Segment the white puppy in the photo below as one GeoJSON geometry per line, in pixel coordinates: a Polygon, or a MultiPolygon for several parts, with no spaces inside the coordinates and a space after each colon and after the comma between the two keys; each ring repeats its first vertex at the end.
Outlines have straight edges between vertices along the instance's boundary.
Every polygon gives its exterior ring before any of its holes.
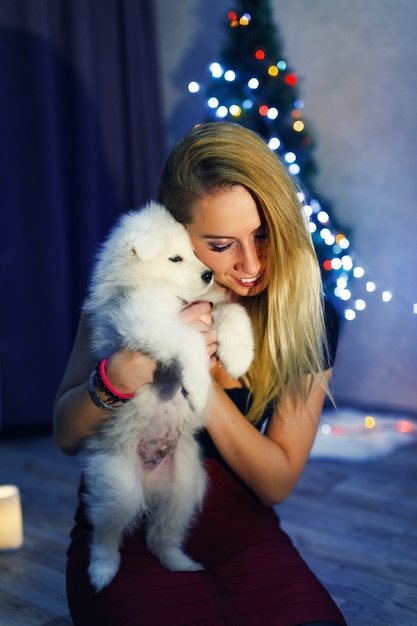
{"type": "MultiPolygon", "coordinates": [[[[87,513],[93,528],[89,572],[92,584],[98,591],[108,584],[118,571],[120,561],[119,546],[124,534],[143,522],[148,549],[170,570],[195,570],[203,568],[181,550],[187,530],[204,497],[206,478],[194,435],[204,424],[204,412],[210,385],[209,360],[203,335],[180,320],[179,313],[186,304],[201,299],[217,302],[219,298],[212,286],[212,272],[196,257],[185,229],[158,203],[150,203],[144,209],[128,213],[121,218],[100,250],[85,308],[90,317],[92,345],[96,358],[101,359],[119,348],[146,353],[159,364],[164,373],[156,383],[142,387],[133,398],[114,411],[88,443],[85,472],[87,513]]],[[[231,376],[240,378],[248,369],[253,357],[253,339],[250,321],[243,307],[235,303],[224,302],[215,304],[212,313],[219,343],[218,356],[231,376]]]]}

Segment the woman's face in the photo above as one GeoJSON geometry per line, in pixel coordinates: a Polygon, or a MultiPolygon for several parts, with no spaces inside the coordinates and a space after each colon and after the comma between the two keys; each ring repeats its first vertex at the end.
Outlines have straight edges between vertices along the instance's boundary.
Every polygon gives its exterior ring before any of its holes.
{"type": "Polygon", "coordinates": [[[186,226],[197,256],[213,271],[215,281],[240,296],[255,296],[266,288],[269,278],[267,259],[268,236],[266,224],[262,220],[255,202],[250,193],[242,185],[235,185],[225,190],[222,190],[198,200],[192,206],[193,221],[186,226]]]}

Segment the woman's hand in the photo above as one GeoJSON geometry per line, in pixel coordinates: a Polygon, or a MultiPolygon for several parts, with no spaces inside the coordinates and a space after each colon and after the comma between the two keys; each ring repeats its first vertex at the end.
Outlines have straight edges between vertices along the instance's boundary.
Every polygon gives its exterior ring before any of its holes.
{"type": "Polygon", "coordinates": [[[212,327],[213,322],[211,312],[211,304],[206,301],[198,301],[200,302],[193,303],[184,308],[180,314],[180,317],[182,321],[201,333],[205,341],[207,347],[207,351],[210,359],[210,366],[213,367],[217,361],[216,355],[217,349],[217,336],[216,332],[212,327]]]}

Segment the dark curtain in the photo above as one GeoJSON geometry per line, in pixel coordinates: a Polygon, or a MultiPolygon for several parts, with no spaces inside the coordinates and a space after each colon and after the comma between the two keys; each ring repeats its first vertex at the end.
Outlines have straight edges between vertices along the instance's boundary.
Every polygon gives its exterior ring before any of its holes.
{"type": "Polygon", "coordinates": [[[0,194],[1,340],[0,350],[1,418],[3,430],[51,424],[53,399],[67,360],[74,336],[94,254],[117,215],[154,197],[164,155],[163,136],[159,99],[154,17],[151,0],[0,0],[0,194]]]}

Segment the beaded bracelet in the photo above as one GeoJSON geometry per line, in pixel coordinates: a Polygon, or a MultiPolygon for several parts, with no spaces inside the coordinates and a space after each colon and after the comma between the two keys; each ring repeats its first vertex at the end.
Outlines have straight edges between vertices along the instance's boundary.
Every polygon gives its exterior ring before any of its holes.
{"type": "Polygon", "coordinates": [[[111,404],[104,401],[102,399],[97,392],[96,376],[97,372],[96,370],[93,370],[90,375],[88,387],[88,391],[91,399],[96,406],[105,410],[111,411],[115,410],[119,407],[112,404],[111,404]]]}

